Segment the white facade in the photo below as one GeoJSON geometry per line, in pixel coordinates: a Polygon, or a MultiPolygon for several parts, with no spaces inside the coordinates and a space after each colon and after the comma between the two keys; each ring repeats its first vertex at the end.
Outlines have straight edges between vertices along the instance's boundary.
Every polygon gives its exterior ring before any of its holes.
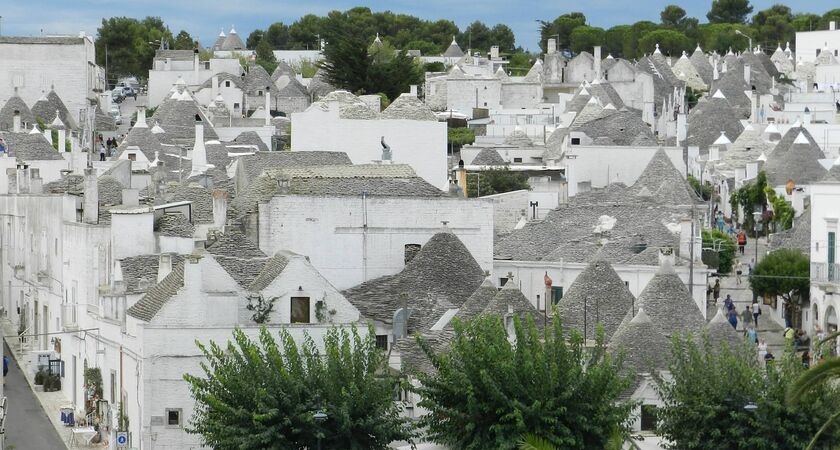
{"type": "Polygon", "coordinates": [[[324,196],[320,197],[282,195],[273,197],[267,204],[260,205],[259,218],[259,243],[261,250],[268,254],[284,249],[309,256],[313,266],[339,289],[345,289],[384,275],[390,275],[403,270],[406,244],[424,244],[445,225],[462,241],[482,268],[491,271],[493,264],[493,205],[487,201],[442,197],[424,198],[324,196]]]}
{"type": "Polygon", "coordinates": [[[148,107],[153,108],[160,104],[165,98],[180,77],[187,86],[194,90],[213,76],[222,73],[229,73],[234,75],[241,74],[243,70],[237,58],[227,59],[223,58],[213,59],[209,61],[199,61],[198,54],[195,54],[194,59],[186,61],[180,60],[174,61],[170,59],[156,59],[153,64],[153,68],[149,71],[148,86],[148,107]]]}
{"type": "Polygon", "coordinates": [[[809,31],[796,33],[796,55],[797,61],[810,62],[815,62],[820,51],[827,47],[835,56],[838,56],[837,50],[840,49],[840,30],[837,29],[836,23],[832,21],[828,30],[809,31]]]}
{"type": "MultiPolygon", "coordinates": [[[[569,198],[593,188],[601,188],[613,183],[623,183],[629,187],[636,182],[660,147],[636,147],[581,145],[568,147],[567,153],[561,164],[565,167],[567,180],[569,198]]],[[[685,164],[682,153],[682,149],[677,147],[661,147],[681,175],[685,176],[685,164]]]]}
{"type": "Polygon", "coordinates": [[[448,188],[447,171],[447,125],[441,122],[399,119],[358,120],[340,118],[337,105],[332,105],[328,111],[317,108],[311,108],[305,112],[292,114],[292,139],[291,146],[293,151],[344,151],[354,164],[365,164],[382,159],[382,148],[380,142],[383,138],[392,150],[392,162],[410,165],[418,175],[434,186],[444,190],[448,188]]]}
{"type": "Polygon", "coordinates": [[[77,124],[81,123],[80,112],[89,106],[88,99],[96,99],[96,93],[105,91],[104,71],[96,64],[94,43],[92,37],[81,34],[75,37],[0,37],[0,59],[2,66],[0,73],[0,105],[4,104],[14,93],[14,88],[18,87],[18,94],[30,107],[53,87],[66,106],[71,116],[77,124]]]}
{"type": "Polygon", "coordinates": [[[813,335],[814,325],[819,324],[824,332],[838,331],[838,314],[840,314],[840,264],[837,259],[840,254],[837,250],[837,237],[840,233],[840,182],[826,183],[811,185],[811,240],[810,249],[811,271],[811,288],[810,292],[811,311],[803,311],[803,325],[809,334],[813,335]]]}

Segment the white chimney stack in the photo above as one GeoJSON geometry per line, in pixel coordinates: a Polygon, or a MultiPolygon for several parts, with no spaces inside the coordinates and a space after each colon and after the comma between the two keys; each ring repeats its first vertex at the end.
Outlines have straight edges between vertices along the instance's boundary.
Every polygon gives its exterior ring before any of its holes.
{"type": "Polygon", "coordinates": [[[749,88],[751,85],[751,68],[749,64],[744,64],[744,78],[745,82],[749,88]]]}
{"type": "Polygon", "coordinates": [[[418,85],[410,85],[410,95],[414,96],[416,97],[418,93],[418,85]]]}
{"type": "Polygon", "coordinates": [[[43,182],[40,176],[39,169],[35,168],[30,168],[30,193],[34,194],[38,194],[42,193],[43,182]]]}
{"type": "Polygon", "coordinates": [[[214,226],[223,232],[226,221],[227,211],[228,193],[223,190],[216,190],[212,192],[213,204],[213,216],[214,226]]]}
{"type": "Polygon", "coordinates": [[[189,177],[191,177],[205,173],[207,169],[207,158],[205,145],[204,141],[203,126],[201,123],[196,123],[195,128],[195,141],[191,156],[192,160],[192,169],[189,177]]]}
{"type": "Polygon", "coordinates": [[[157,277],[157,283],[161,282],[172,270],[172,257],[170,254],[162,253],[159,257],[159,265],[157,277]]]}
{"type": "Polygon", "coordinates": [[[219,94],[219,79],[218,75],[214,75],[211,79],[211,96],[214,100],[219,94]]]}
{"type": "Polygon", "coordinates": [[[271,93],[270,86],[267,86],[265,92],[265,126],[271,126],[271,116],[270,112],[271,100],[271,93]]]}
{"type": "Polygon", "coordinates": [[[21,118],[19,109],[14,111],[13,122],[13,132],[16,133],[20,133],[21,131],[21,118]]]}
{"type": "Polygon", "coordinates": [[[198,49],[194,49],[194,78],[193,83],[197,85],[199,84],[199,53],[198,49]]]}
{"type": "Polygon", "coordinates": [[[829,30],[831,31],[835,31],[836,29],[836,21],[830,21],[829,24],[829,30]]]}
{"type": "Polygon", "coordinates": [[[134,127],[147,128],[149,127],[146,121],[146,111],[145,106],[137,106],[137,120],[134,127]]]}
{"type": "Polygon", "coordinates": [[[491,45],[490,52],[491,60],[495,60],[499,59],[499,47],[496,45],[492,46],[491,45]]]}
{"type": "Polygon", "coordinates": [[[84,188],[83,219],[85,223],[94,224],[98,224],[99,210],[99,196],[96,169],[92,168],[86,168],[84,171],[84,188]]]}
{"type": "Polygon", "coordinates": [[[551,38],[547,40],[547,47],[546,45],[547,50],[546,53],[549,54],[555,53],[557,50],[556,44],[556,40],[553,38],[551,38]]]}
{"type": "Polygon", "coordinates": [[[594,77],[593,81],[601,79],[601,46],[594,46],[594,77]]]}

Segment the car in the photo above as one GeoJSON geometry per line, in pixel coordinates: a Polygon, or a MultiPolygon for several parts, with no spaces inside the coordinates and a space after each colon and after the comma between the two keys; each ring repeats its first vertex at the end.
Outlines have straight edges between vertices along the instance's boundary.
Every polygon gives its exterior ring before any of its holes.
{"type": "Polygon", "coordinates": [[[115,123],[115,124],[120,125],[122,124],[122,118],[121,113],[118,107],[112,107],[110,111],[109,112],[110,116],[114,119],[115,123]]]}
{"type": "Polygon", "coordinates": [[[124,99],[125,98],[121,91],[122,90],[115,89],[111,91],[111,98],[113,103],[121,103],[124,99]]]}

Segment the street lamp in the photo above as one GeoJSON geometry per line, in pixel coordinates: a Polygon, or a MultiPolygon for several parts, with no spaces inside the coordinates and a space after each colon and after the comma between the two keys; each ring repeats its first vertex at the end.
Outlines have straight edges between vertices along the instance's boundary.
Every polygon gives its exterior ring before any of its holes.
{"type": "MultiPolygon", "coordinates": [[[[320,424],[324,422],[328,419],[328,415],[322,411],[318,410],[313,414],[313,418],[316,423],[320,424]]],[[[317,436],[317,446],[318,450],[322,450],[321,444],[322,434],[319,429],[317,436]]]]}
{"type": "Polygon", "coordinates": [[[762,217],[762,210],[758,209],[753,212],[754,226],[755,250],[755,259],[756,265],[758,262],[758,243],[759,233],[762,229],[761,219],[762,217]]]}
{"type": "Polygon", "coordinates": [[[752,42],[751,37],[736,29],[734,33],[747,38],[748,38],[749,43],[749,47],[748,51],[751,52],[752,52],[752,42]]]}

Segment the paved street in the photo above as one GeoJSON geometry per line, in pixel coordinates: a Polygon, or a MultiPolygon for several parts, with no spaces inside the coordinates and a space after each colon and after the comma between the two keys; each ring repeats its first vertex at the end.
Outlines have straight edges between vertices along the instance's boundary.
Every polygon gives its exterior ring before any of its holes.
{"type": "MultiPolygon", "coordinates": [[[[5,380],[5,393],[9,410],[6,422],[6,450],[49,450],[66,448],[64,443],[56,432],[22,374],[17,362],[12,358],[8,375],[5,380]]],[[[11,355],[8,347],[4,345],[4,355],[11,355]]]]}

